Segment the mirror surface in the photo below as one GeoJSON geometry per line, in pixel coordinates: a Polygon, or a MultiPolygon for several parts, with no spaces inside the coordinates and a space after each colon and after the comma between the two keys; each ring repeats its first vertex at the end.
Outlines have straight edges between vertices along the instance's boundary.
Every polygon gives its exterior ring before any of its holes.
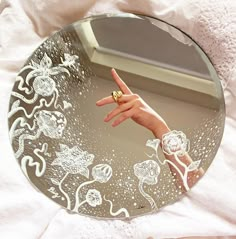
{"type": "MultiPolygon", "coordinates": [[[[156,211],[160,208],[177,200],[203,176],[214,158],[220,144],[223,132],[225,116],[224,101],[220,81],[211,63],[200,47],[185,34],[164,22],[149,17],[130,14],[96,16],[81,20],[61,30],[50,37],[36,49],[19,73],[12,91],[9,110],[9,135],[16,158],[26,176],[40,191],[60,205],[74,212],[95,217],[112,218],[132,217],[156,211]],[[127,119],[115,127],[111,125],[122,113],[108,122],[104,121],[105,116],[116,107],[123,107],[128,102],[121,102],[126,95],[135,97],[136,101],[143,104],[138,109],[141,113],[127,119]],[[110,93],[120,90],[110,72],[114,68],[133,94],[122,91],[123,95],[113,99],[110,93]],[[150,112],[162,120],[151,130],[152,117],[143,117],[150,112]],[[112,101],[108,104],[100,106],[95,102],[107,96],[112,101]],[[160,126],[165,126],[164,132],[160,126]]],[[[133,112],[131,105],[122,112],[133,112]]]]}

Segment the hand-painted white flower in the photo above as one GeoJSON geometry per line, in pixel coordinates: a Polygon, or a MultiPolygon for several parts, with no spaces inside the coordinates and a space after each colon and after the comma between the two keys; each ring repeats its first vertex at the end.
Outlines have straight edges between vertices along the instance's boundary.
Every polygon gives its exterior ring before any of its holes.
{"type": "Polygon", "coordinates": [[[134,165],[134,174],[138,177],[139,181],[139,190],[142,195],[148,200],[153,210],[157,210],[157,206],[153,198],[145,192],[143,188],[143,184],[145,183],[149,185],[153,185],[157,184],[158,180],[158,177],[160,173],[160,168],[157,162],[153,160],[147,160],[142,162],[134,165]]]}
{"type": "Polygon", "coordinates": [[[105,183],[111,178],[112,174],[112,168],[107,164],[99,164],[95,166],[94,166],[92,170],[92,172],[93,180],[84,182],[78,186],[77,190],[76,188],[76,194],[75,192],[76,197],[76,201],[74,209],[76,211],[78,211],[78,209],[81,205],[80,203],[79,205],[79,200],[80,190],[85,186],[94,183],[94,182],[105,183]]]}
{"type": "Polygon", "coordinates": [[[99,164],[95,166],[94,166],[92,170],[92,175],[94,179],[95,180],[101,183],[105,183],[111,178],[112,174],[112,170],[111,166],[110,166],[107,164],[99,164]]]}
{"type": "Polygon", "coordinates": [[[52,95],[56,88],[56,84],[55,84],[54,80],[47,76],[40,76],[36,77],[33,83],[33,87],[35,91],[38,95],[47,96],[48,96],[52,95]]]}
{"type": "Polygon", "coordinates": [[[38,127],[39,125],[39,130],[46,136],[52,138],[58,138],[62,137],[63,133],[67,123],[67,121],[65,117],[61,112],[57,111],[52,111],[42,110],[38,112],[34,115],[34,116],[37,122],[38,127]]]}
{"type": "Polygon", "coordinates": [[[24,70],[30,69],[33,71],[30,71],[27,75],[26,79],[26,83],[29,84],[29,80],[30,80],[35,77],[36,78],[40,76],[47,76],[56,75],[60,73],[66,73],[69,75],[70,75],[69,71],[65,68],[61,66],[57,66],[53,67],[52,61],[50,57],[45,53],[39,64],[35,63],[37,62],[32,61],[32,65],[26,65],[26,66],[22,68],[21,72],[25,71],[24,70]]]}
{"type": "Polygon", "coordinates": [[[95,189],[89,189],[86,195],[86,201],[90,206],[95,207],[102,204],[102,199],[101,195],[99,191],[95,189]]]}
{"type": "Polygon", "coordinates": [[[70,67],[74,65],[75,64],[77,59],[79,59],[79,56],[75,55],[71,55],[67,53],[64,53],[64,57],[65,59],[64,61],[62,57],[61,60],[62,64],[59,65],[62,65],[70,67]]]}
{"type": "Polygon", "coordinates": [[[134,167],[134,173],[138,178],[138,179],[144,183],[148,184],[149,185],[153,185],[157,183],[158,181],[158,177],[160,173],[160,168],[157,162],[153,160],[147,160],[140,163],[135,164],[134,167]]]}
{"type": "Polygon", "coordinates": [[[154,139],[150,140],[151,139],[147,140],[146,145],[147,146],[153,148],[156,152],[160,143],[160,140],[158,139],[154,139]]]}
{"type": "Polygon", "coordinates": [[[61,152],[56,152],[56,154],[57,158],[52,162],[52,165],[59,165],[67,172],[72,174],[76,174],[78,173],[86,177],[87,178],[89,178],[89,171],[87,167],[93,163],[94,155],[82,150],[79,146],[75,146],[72,148],[70,148],[66,145],[60,144],[60,148],[61,152]]]}
{"type": "Polygon", "coordinates": [[[184,133],[180,131],[173,130],[173,131],[163,135],[162,140],[162,146],[163,152],[167,154],[168,155],[173,155],[182,156],[189,151],[190,147],[190,141],[189,141],[184,133]]]}

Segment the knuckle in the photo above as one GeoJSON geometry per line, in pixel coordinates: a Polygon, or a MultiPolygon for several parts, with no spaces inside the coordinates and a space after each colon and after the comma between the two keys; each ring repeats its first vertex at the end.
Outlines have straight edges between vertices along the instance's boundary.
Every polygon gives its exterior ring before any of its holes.
{"type": "Polygon", "coordinates": [[[136,94],[133,94],[134,99],[139,99],[141,97],[139,95],[135,93],[136,94]]]}
{"type": "Polygon", "coordinates": [[[129,117],[129,116],[128,112],[124,112],[122,115],[122,119],[129,117]]]}
{"type": "Polygon", "coordinates": [[[125,105],[124,104],[120,104],[118,108],[119,108],[120,112],[121,112],[125,109],[125,105]]]}
{"type": "Polygon", "coordinates": [[[137,107],[142,106],[142,102],[140,98],[139,98],[135,100],[135,106],[137,107]]]}

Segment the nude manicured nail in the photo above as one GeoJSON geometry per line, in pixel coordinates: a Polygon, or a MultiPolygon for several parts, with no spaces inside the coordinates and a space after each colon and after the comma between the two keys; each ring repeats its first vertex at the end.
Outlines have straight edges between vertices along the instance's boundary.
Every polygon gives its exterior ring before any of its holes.
{"type": "Polygon", "coordinates": [[[105,123],[106,122],[108,121],[108,117],[107,115],[104,119],[105,123]]]}

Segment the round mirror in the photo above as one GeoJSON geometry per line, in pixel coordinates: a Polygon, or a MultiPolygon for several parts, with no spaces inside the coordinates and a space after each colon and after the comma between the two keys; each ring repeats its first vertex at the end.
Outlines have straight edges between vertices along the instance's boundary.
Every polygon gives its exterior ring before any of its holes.
{"type": "Polygon", "coordinates": [[[223,132],[225,115],[224,101],[220,81],[210,61],[197,44],[181,31],[159,20],[144,16],[128,14],[98,16],[85,19],[68,26],[50,37],[34,51],[17,76],[10,100],[9,116],[9,135],[16,158],[26,176],[40,191],[60,205],[74,212],[95,217],[114,218],[132,217],[156,211],[160,208],[177,200],[203,176],[214,158],[220,144],[223,132]]]}

